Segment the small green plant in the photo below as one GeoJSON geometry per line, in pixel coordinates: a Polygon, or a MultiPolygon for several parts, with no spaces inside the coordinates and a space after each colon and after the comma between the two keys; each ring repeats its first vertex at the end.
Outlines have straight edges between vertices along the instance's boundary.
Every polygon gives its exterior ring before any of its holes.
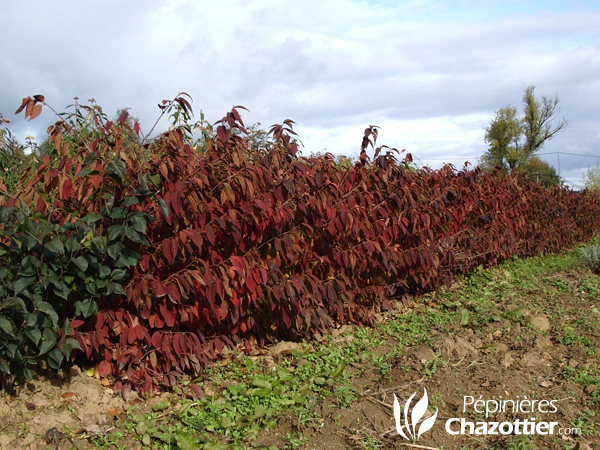
{"type": "Polygon", "coordinates": [[[427,378],[431,378],[437,371],[440,365],[446,366],[444,365],[448,364],[436,355],[434,358],[426,362],[423,368],[423,372],[424,374],[427,378]]]}
{"type": "Polygon", "coordinates": [[[600,245],[592,245],[581,250],[581,255],[584,262],[595,272],[600,274],[600,245]]]}
{"type": "Polygon", "coordinates": [[[508,441],[505,441],[506,447],[503,447],[509,450],[537,450],[537,446],[529,436],[524,436],[519,438],[515,438],[511,436],[508,441]]]}
{"type": "Polygon", "coordinates": [[[594,410],[586,409],[581,412],[576,418],[571,421],[571,427],[577,429],[581,429],[581,435],[587,437],[593,436],[597,436],[600,434],[597,427],[600,423],[594,419],[595,415],[594,410]]]}
{"type": "Polygon", "coordinates": [[[374,436],[370,433],[366,433],[365,437],[361,442],[362,445],[365,450],[377,450],[379,447],[379,442],[376,436],[374,436]]]}

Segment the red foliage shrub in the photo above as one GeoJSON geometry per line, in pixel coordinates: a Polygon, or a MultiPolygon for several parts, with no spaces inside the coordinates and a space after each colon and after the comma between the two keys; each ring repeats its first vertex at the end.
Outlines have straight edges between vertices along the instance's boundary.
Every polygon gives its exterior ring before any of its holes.
{"type": "Polygon", "coordinates": [[[298,157],[291,120],[271,128],[269,144],[259,148],[250,145],[237,107],[220,121],[200,152],[192,146],[185,127],[175,128],[159,136],[146,148],[137,142],[126,143],[127,130],[126,117],[119,123],[107,122],[98,127],[100,134],[89,142],[79,142],[74,154],[63,138],[69,131],[53,128],[55,145],[63,151],[55,168],[45,162],[27,180],[17,197],[57,222],[76,221],[95,213],[102,216],[94,232],[97,238],[119,233],[139,258],[124,287],[125,294],[99,303],[99,313],[89,320],[74,323],[73,333],[88,360],[100,360],[100,375],[116,377],[118,388],[134,386],[146,393],[162,385],[174,385],[184,372],[197,373],[227,345],[265,344],[276,339],[291,339],[322,331],[338,322],[372,323],[373,312],[391,307],[392,299],[433,289],[480,265],[489,266],[514,255],[527,256],[561,250],[594,234],[600,222],[599,199],[559,188],[548,189],[523,179],[446,166],[438,170],[411,168],[410,157],[398,163],[391,152],[378,148],[371,162],[365,152],[377,137],[375,126],[366,129],[360,161],[348,169],[337,166],[330,155],[298,157]],[[140,218],[128,222],[110,215],[116,208],[140,218]]]}

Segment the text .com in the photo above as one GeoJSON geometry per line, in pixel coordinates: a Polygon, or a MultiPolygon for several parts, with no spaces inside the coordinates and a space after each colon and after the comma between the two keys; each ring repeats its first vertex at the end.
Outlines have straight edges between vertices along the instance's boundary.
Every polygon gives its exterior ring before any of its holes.
{"type": "Polygon", "coordinates": [[[565,435],[581,435],[581,429],[575,428],[559,428],[558,422],[549,422],[541,421],[537,422],[535,418],[521,420],[519,419],[512,422],[507,421],[503,422],[473,422],[463,418],[451,418],[446,421],[445,428],[446,432],[452,435],[509,435],[513,434],[518,435],[552,435],[556,434],[565,435]]]}

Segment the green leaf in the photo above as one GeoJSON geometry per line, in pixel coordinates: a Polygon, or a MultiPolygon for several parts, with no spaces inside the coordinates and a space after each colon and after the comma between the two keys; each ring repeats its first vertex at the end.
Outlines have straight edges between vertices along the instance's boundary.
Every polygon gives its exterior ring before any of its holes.
{"type": "Polygon", "coordinates": [[[21,262],[21,274],[27,276],[33,276],[37,274],[37,269],[41,266],[39,259],[32,255],[27,255],[21,262]]]}
{"type": "Polygon", "coordinates": [[[20,311],[26,311],[27,309],[25,303],[22,298],[16,297],[9,297],[4,300],[3,306],[3,310],[5,308],[11,308],[20,311]]]}
{"type": "Polygon", "coordinates": [[[68,336],[72,334],[72,328],[70,320],[68,320],[68,319],[64,321],[62,329],[63,333],[68,336]]]}
{"type": "Polygon", "coordinates": [[[6,350],[7,350],[10,357],[10,358],[14,360],[18,358],[20,361],[21,359],[19,351],[19,347],[14,343],[10,343],[5,345],[6,350]]]}
{"type": "Polygon", "coordinates": [[[263,404],[257,404],[254,411],[254,416],[257,418],[262,418],[265,416],[266,410],[266,406],[263,404]]]}
{"type": "Polygon", "coordinates": [[[152,436],[158,439],[167,444],[173,444],[175,443],[175,439],[171,433],[158,432],[154,432],[152,436]]]}
{"type": "Polygon", "coordinates": [[[23,375],[27,381],[31,381],[33,378],[33,374],[32,370],[27,367],[23,367],[23,375]]]}
{"type": "Polygon", "coordinates": [[[115,264],[118,267],[127,267],[136,266],[138,262],[141,258],[141,254],[130,248],[126,247],[122,249],[122,250],[115,264]]]}
{"type": "Polygon", "coordinates": [[[175,436],[178,445],[181,450],[195,450],[200,447],[197,441],[191,434],[184,431],[179,431],[175,436]]]}
{"type": "Polygon", "coordinates": [[[114,219],[123,219],[127,216],[127,211],[124,209],[120,207],[114,207],[110,213],[110,217],[114,219]]]}
{"type": "Polygon", "coordinates": [[[168,219],[170,213],[169,208],[166,202],[163,198],[159,198],[158,201],[162,212],[166,219],[167,217],[168,219]]]}
{"type": "Polygon", "coordinates": [[[272,389],[272,383],[264,379],[256,377],[257,378],[252,379],[251,384],[252,385],[256,387],[268,389],[272,389]]]}
{"type": "Polygon", "coordinates": [[[124,226],[123,229],[123,234],[129,239],[134,242],[138,242],[139,240],[138,233],[128,226],[124,226]]]}
{"type": "Polygon", "coordinates": [[[119,238],[122,232],[122,226],[120,225],[113,225],[108,228],[107,232],[107,236],[109,241],[113,241],[119,238]]]}
{"type": "Polygon", "coordinates": [[[79,342],[75,339],[71,338],[67,338],[65,342],[62,345],[62,351],[64,354],[65,358],[69,358],[72,351],[72,349],[76,348],[77,349],[81,349],[79,342]]]}
{"type": "Polygon", "coordinates": [[[143,233],[146,231],[147,224],[144,216],[140,214],[135,214],[137,215],[133,215],[130,219],[130,222],[134,230],[143,233]]]}
{"type": "Polygon", "coordinates": [[[81,314],[84,318],[88,318],[97,314],[98,310],[97,304],[94,300],[88,299],[83,300],[75,302],[74,306],[75,306],[77,315],[81,314]]]}
{"type": "Polygon", "coordinates": [[[327,384],[327,380],[323,377],[317,377],[314,379],[314,383],[319,386],[323,386],[327,384]]]}
{"type": "Polygon", "coordinates": [[[15,293],[17,293],[21,292],[29,286],[34,283],[36,277],[28,276],[24,276],[26,277],[21,277],[15,282],[13,286],[15,293]]]}
{"type": "Polygon", "coordinates": [[[96,250],[102,254],[104,254],[107,250],[106,242],[106,238],[102,238],[102,237],[97,236],[92,239],[93,246],[94,245],[95,246],[96,250]]]}
{"type": "Polygon", "coordinates": [[[10,372],[11,372],[9,367],[7,363],[3,361],[0,361],[0,371],[6,373],[6,374],[10,374],[10,372]]]}
{"type": "Polygon", "coordinates": [[[81,256],[79,256],[73,260],[73,262],[77,267],[77,268],[83,272],[87,271],[88,266],[88,262],[85,257],[81,256]]]}
{"type": "Polygon", "coordinates": [[[100,265],[99,269],[98,270],[98,274],[99,278],[104,278],[108,277],[111,273],[111,268],[105,265],[100,265]]]}
{"type": "Polygon", "coordinates": [[[460,313],[460,324],[461,326],[465,326],[469,324],[470,316],[469,311],[466,309],[462,309],[460,313]]]}
{"type": "Polygon", "coordinates": [[[129,271],[125,269],[116,269],[112,271],[111,275],[111,279],[114,281],[119,281],[123,280],[129,275],[129,271]]]}
{"type": "Polygon", "coordinates": [[[172,404],[168,401],[160,401],[156,403],[152,408],[153,411],[162,411],[170,407],[171,405],[172,404]]]}
{"type": "Polygon", "coordinates": [[[118,295],[125,295],[125,292],[123,286],[119,283],[113,283],[114,289],[114,293],[118,295]]]}
{"type": "Polygon", "coordinates": [[[80,247],[79,243],[75,238],[71,237],[66,241],[66,250],[72,253],[78,251],[80,247]]]}
{"type": "Polygon", "coordinates": [[[158,174],[154,174],[150,176],[150,178],[151,182],[157,187],[161,186],[160,185],[160,175],[158,174]]]}
{"type": "Polygon", "coordinates": [[[96,297],[98,296],[98,292],[97,288],[96,283],[91,282],[87,282],[85,286],[87,292],[91,294],[92,296],[96,297]]]}
{"type": "Polygon", "coordinates": [[[7,318],[3,317],[0,316],[0,329],[1,329],[7,334],[12,337],[14,337],[15,336],[13,326],[11,322],[7,318]]]}
{"type": "Polygon", "coordinates": [[[47,357],[48,365],[52,368],[56,370],[60,369],[62,363],[64,359],[64,355],[63,354],[58,348],[54,348],[48,353],[47,357]]]}
{"type": "MultiPolygon", "coordinates": [[[[77,177],[82,177],[82,178],[90,174],[92,171],[90,166],[87,166],[79,172],[78,171],[77,177]]],[[[95,171],[93,172],[98,173],[98,171],[95,171]]]]}
{"type": "Polygon", "coordinates": [[[44,328],[41,342],[39,355],[42,355],[48,352],[55,346],[57,341],[57,337],[55,332],[48,328],[44,328]]]}
{"type": "Polygon", "coordinates": [[[25,331],[25,335],[29,338],[36,347],[38,346],[41,339],[42,334],[40,330],[36,328],[32,328],[25,331]]]}
{"type": "Polygon", "coordinates": [[[139,204],[139,201],[137,197],[133,196],[134,197],[129,196],[124,198],[124,205],[127,207],[129,207],[136,204],[139,204]]]}
{"type": "Polygon", "coordinates": [[[30,235],[26,234],[24,234],[18,237],[19,241],[28,249],[26,250],[30,250],[39,242],[35,238],[30,235]]]}
{"type": "Polygon", "coordinates": [[[34,300],[34,305],[37,310],[41,311],[51,318],[52,323],[55,328],[58,327],[58,316],[56,312],[50,303],[40,300],[34,300]]]}
{"type": "Polygon", "coordinates": [[[119,182],[123,182],[125,178],[125,174],[126,166],[124,161],[120,157],[115,157],[108,165],[106,168],[106,174],[114,178],[119,182]]]}
{"type": "Polygon", "coordinates": [[[225,415],[221,415],[220,419],[220,423],[222,427],[226,429],[230,428],[233,424],[231,418],[225,415]]]}
{"type": "Polygon", "coordinates": [[[83,221],[89,224],[94,223],[101,219],[103,215],[95,213],[91,213],[82,218],[83,221]]]}
{"type": "Polygon", "coordinates": [[[342,363],[341,364],[337,366],[334,370],[331,375],[331,378],[336,378],[340,376],[343,372],[346,364],[342,363]]]}
{"type": "Polygon", "coordinates": [[[62,241],[58,238],[55,238],[45,244],[45,247],[50,251],[56,253],[64,253],[64,246],[62,241]]]}
{"type": "Polygon", "coordinates": [[[68,286],[65,282],[61,281],[57,282],[59,283],[54,283],[52,284],[56,287],[54,289],[54,293],[60,297],[66,300],[70,294],[70,290],[68,286]]]}
{"type": "Polygon", "coordinates": [[[116,242],[112,244],[111,244],[107,247],[107,251],[108,255],[116,261],[119,257],[123,248],[123,246],[121,242],[116,242]]]}

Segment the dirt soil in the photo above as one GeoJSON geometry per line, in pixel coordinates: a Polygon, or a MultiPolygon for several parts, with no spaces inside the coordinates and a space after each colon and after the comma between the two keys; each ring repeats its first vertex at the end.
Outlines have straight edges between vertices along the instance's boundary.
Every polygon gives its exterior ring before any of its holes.
{"type": "MultiPolygon", "coordinates": [[[[521,320],[502,319],[505,307],[498,303],[497,319],[474,329],[457,323],[449,332],[430,329],[430,343],[407,349],[405,353],[390,361],[391,369],[384,376],[374,368],[367,368],[352,382],[360,397],[349,409],[339,409],[334,403],[318,405],[321,420],[300,430],[293,419],[279,421],[277,428],[260,433],[259,440],[264,445],[285,446],[284,436],[289,432],[301,432],[305,440],[300,448],[305,450],[386,449],[414,448],[455,449],[570,449],[578,442],[581,450],[600,449],[600,431],[593,423],[600,421],[599,386],[569,378],[566,373],[585,375],[588,371],[599,366],[600,340],[597,310],[573,294],[579,288],[575,285],[552,301],[551,310],[542,310],[536,302],[524,301],[521,320]],[[539,421],[558,422],[560,427],[570,427],[582,418],[582,411],[590,411],[592,427],[580,439],[570,435],[534,436],[526,445],[518,446],[505,436],[491,437],[471,435],[450,436],[444,428],[449,418],[465,418],[470,421],[510,421],[535,418],[539,421]],[[434,427],[412,443],[400,437],[396,431],[393,413],[394,393],[403,407],[411,394],[416,393],[412,405],[423,396],[424,388],[429,396],[429,414],[439,409],[434,427]],[[557,411],[553,413],[494,412],[487,418],[470,407],[463,411],[463,395],[485,400],[553,400],[557,411]],[[565,325],[582,318],[590,320],[593,326],[584,339],[564,339],[568,330],[565,325]],[[597,349],[591,356],[590,348],[597,349]]],[[[35,379],[13,394],[0,396],[0,447],[6,449],[40,449],[95,448],[85,437],[114,431],[114,419],[134,404],[143,406],[144,402],[133,393],[126,401],[100,382],[93,371],[86,372],[74,367],[67,376],[35,379]],[[70,429],[73,443],[62,433],[70,429]]],[[[331,345],[343,345],[342,341],[332,341],[331,345]]],[[[386,352],[384,343],[381,352],[386,352]]]]}
{"type": "MultiPolygon", "coordinates": [[[[577,345],[568,347],[556,343],[550,335],[528,335],[524,341],[516,341],[510,336],[519,332],[505,328],[500,324],[489,326],[482,339],[469,330],[450,336],[439,336],[434,346],[421,346],[412,350],[408,356],[409,369],[405,359],[398,360],[388,376],[382,378],[372,371],[357,379],[355,385],[361,389],[362,397],[350,409],[342,411],[322,406],[323,426],[314,431],[302,450],[342,450],[350,448],[366,448],[367,436],[376,437],[377,449],[391,449],[410,448],[410,442],[400,438],[396,431],[393,413],[394,393],[402,407],[412,394],[416,393],[411,407],[423,396],[424,389],[428,391],[431,415],[433,398],[438,409],[437,424],[422,436],[413,448],[435,448],[456,449],[487,448],[489,441],[480,436],[449,436],[443,425],[450,418],[466,418],[470,421],[511,421],[535,417],[539,420],[558,422],[560,427],[569,427],[570,422],[585,408],[583,401],[599,387],[592,385],[584,389],[580,384],[561,382],[562,366],[581,367],[589,362],[584,347],[577,345]],[[556,400],[557,412],[552,414],[521,414],[512,412],[493,413],[485,420],[485,413],[477,414],[471,405],[463,412],[463,394],[484,400],[519,399],[556,400]],[[434,374],[428,377],[423,374],[427,363],[437,358],[439,364],[434,374]]],[[[561,444],[574,444],[571,436],[565,435],[560,443],[545,437],[533,439],[533,446],[523,448],[548,449],[568,448],[561,444]]],[[[600,449],[600,438],[588,440],[581,448],[600,449]]],[[[596,409],[596,421],[600,415],[600,410],[596,409]]]]}

